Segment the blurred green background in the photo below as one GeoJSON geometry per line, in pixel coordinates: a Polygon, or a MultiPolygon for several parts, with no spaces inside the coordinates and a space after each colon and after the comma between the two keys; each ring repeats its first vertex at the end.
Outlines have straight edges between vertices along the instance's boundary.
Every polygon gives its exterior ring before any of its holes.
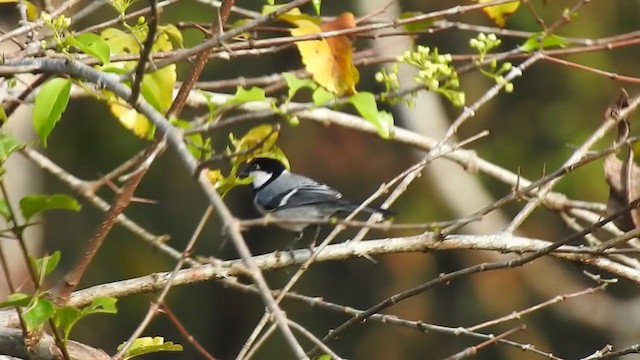
{"type": "MultiPolygon", "coordinates": [[[[501,94],[486,105],[459,132],[462,139],[488,129],[491,136],[471,144],[481,157],[529,178],[536,178],[559,167],[603,119],[603,113],[623,85],[633,97],[638,86],[615,82],[605,77],[541,61],[516,80],[513,94],[501,94]]],[[[297,127],[284,125],[279,143],[287,154],[294,170],[337,187],[350,199],[362,200],[417,160],[413,152],[405,146],[353,131],[304,121],[297,127]]],[[[463,252],[391,255],[377,258],[377,265],[363,259],[315,264],[295,287],[297,292],[363,310],[392,295],[451,271],[483,261],[481,253],[463,252]]],[[[547,300],[513,269],[476,275],[434,289],[384,311],[404,318],[454,327],[469,326],[547,300]]],[[[148,145],[128,132],[111,116],[106,105],[87,99],[73,101],[54,131],[45,153],[69,172],[90,180],[108,171],[148,145]]],[[[173,287],[167,302],[189,331],[215,356],[224,360],[234,357],[264,311],[259,297],[240,293],[213,282],[173,287]]],[[[125,213],[155,234],[170,234],[170,246],[183,249],[207,205],[198,187],[170,151],[166,152],[144,179],[135,195],[156,200],[157,205],[133,204],[125,213]]],[[[439,359],[481,341],[467,337],[428,333],[372,322],[354,326],[329,346],[348,359],[439,359]]],[[[580,358],[618,340],[610,332],[563,315],[568,306],[581,303],[582,297],[523,318],[529,329],[509,337],[564,358],[580,358]]],[[[173,269],[174,261],[159,253],[123,229],[115,227],[83,280],[82,287],[173,269]]],[[[560,30],[558,35],[598,39],[638,29],[640,5],[638,1],[594,1],[581,9],[578,16],[560,30]]],[[[71,335],[75,339],[114,352],[116,346],[130,336],[157,294],[120,298],[118,316],[97,316],[81,322],[71,335]]],[[[57,275],[70,268],[101,220],[101,213],[85,203],[82,213],[52,213],[45,218],[46,250],[62,249],[64,263],[57,275]]],[[[300,68],[300,59],[294,49],[264,56],[210,61],[201,80],[218,80],[269,74],[300,68]]],[[[445,201],[424,178],[417,180],[393,208],[397,212],[396,223],[450,220],[452,215],[445,201]]],[[[556,189],[575,199],[606,202],[608,192],[599,161],[564,178],[556,189]]],[[[638,46],[566,57],[584,65],[631,76],[636,75],[640,51],[638,46]]],[[[285,300],[284,307],[289,316],[320,336],[346,320],[346,316],[285,300]]],[[[571,233],[556,214],[540,209],[524,225],[520,234],[553,240],[571,233]]],[[[468,41],[474,33],[450,30],[418,37],[418,44],[439,47],[441,53],[469,54],[468,41]]],[[[183,353],[149,355],[147,359],[196,359],[200,357],[164,316],[158,316],[145,333],[186,345],[183,353]]],[[[284,248],[293,235],[275,228],[257,228],[247,232],[247,241],[253,253],[260,254],[284,248]]],[[[237,258],[230,243],[220,249],[223,239],[218,220],[212,220],[196,245],[195,255],[237,258]]],[[[195,1],[181,1],[163,10],[162,22],[188,21],[210,22],[212,9],[195,1]]],[[[233,190],[225,200],[233,213],[242,218],[256,217],[249,188],[233,190]]],[[[532,359],[540,357],[502,345],[493,345],[479,352],[477,359],[532,359]]],[[[532,1],[540,16],[550,24],[577,1],[532,1]]],[[[470,104],[492,85],[491,81],[475,73],[462,75],[461,82],[470,104]]],[[[260,359],[288,359],[292,357],[278,332],[256,356],[260,359]]],[[[443,1],[402,1],[403,10],[427,12],[466,3],[443,1]]],[[[539,27],[524,6],[507,21],[510,29],[538,31],[539,27]]],[[[361,16],[354,1],[323,1],[323,13],[330,16],[347,10],[361,16]]],[[[638,288],[624,281],[611,287],[608,293],[612,299],[632,299],[638,292],[638,288]]],[[[372,80],[376,67],[362,69],[359,90],[381,90],[372,80]]],[[[449,20],[493,26],[482,13],[469,12],[449,20]]],[[[271,288],[282,287],[294,270],[265,273],[271,288]]],[[[489,192],[499,198],[512,189],[492,179],[480,176],[489,192]]],[[[552,260],[578,280],[577,287],[592,286],[573,264],[552,260]]],[[[107,8],[80,24],[81,28],[114,17],[116,12],[107,8]]],[[[46,192],[70,192],[67,188],[46,174],[46,192]]],[[[212,134],[214,146],[222,150],[226,145],[227,133],[212,134]]],[[[185,31],[186,47],[202,39],[196,31],[185,31]]],[[[16,21],[13,6],[2,6],[0,12],[9,21],[16,21]]],[[[239,6],[258,11],[263,1],[238,1],[239,6]]],[[[505,216],[514,216],[523,202],[504,207],[505,216]]],[[[501,50],[510,50],[522,41],[505,38],[501,50]]],[[[409,232],[373,233],[368,238],[413,234],[409,232]]],[[[496,334],[516,325],[511,322],[488,330],[496,334]]],[[[521,271],[538,271],[541,279],[549,275],[533,264],[521,271]]],[[[566,291],[564,280],[558,279],[557,295],[566,291]]],[[[179,79],[183,78],[190,67],[181,64],[179,79]]],[[[202,109],[185,111],[184,118],[200,113],[202,109]]],[[[359,39],[354,46],[363,50],[368,44],[359,39]]],[[[459,109],[447,107],[452,118],[459,114],[459,109]]],[[[100,194],[112,199],[110,191],[101,190],[100,194]]],[[[247,127],[230,129],[240,135],[247,127]]],[[[354,232],[348,232],[339,237],[344,240],[354,232]]],[[[630,337],[640,335],[639,327],[630,337]]],[[[404,119],[396,117],[401,127],[404,119]]]]}

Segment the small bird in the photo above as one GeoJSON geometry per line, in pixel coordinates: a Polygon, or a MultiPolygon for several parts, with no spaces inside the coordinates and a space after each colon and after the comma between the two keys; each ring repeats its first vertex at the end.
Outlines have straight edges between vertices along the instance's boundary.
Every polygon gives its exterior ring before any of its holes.
{"type": "MultiPolygon", "coordinates": [[[[260,157],[250,161],[239,177],[253,177],[252,187],[255,195],[254,202],[255,207],[264,215],[270,214],[276,218],[289,220],[304,219],[324,220],[339,212],[352,212],[359,206],[343,198],[341,193],[327,185],[304,176],[292,173],[286,169],[283,163],[276,159],[260,157]]],[[[297,232],[301,235],[304,229],[311,224],[301,223],[275,223],[286,230],[297,232]]],[[[387,216],[392,214],[389,210],[371,207],[365,207],[362,211],[370,213],[377,213],[387,216]]]]}

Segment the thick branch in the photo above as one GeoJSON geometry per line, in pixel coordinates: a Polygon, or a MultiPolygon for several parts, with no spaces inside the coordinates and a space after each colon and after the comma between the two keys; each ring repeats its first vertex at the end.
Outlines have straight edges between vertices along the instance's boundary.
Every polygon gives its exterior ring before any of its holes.
{"type": "MultiPolygon", "coordinates": [[[[18,359],[43,360],[55,360],[59,358],[60,354],[53,337],[45,334],[37,345],[32,346],[28,351],[25,345],[25,341],[22,331],[18,329],[0,327],[0,354],[14,357],[18,359]]],[[[107,355],[104,351],[73,341],[68,341],[66,345],[69,355],[72,360],[84,360],[88,359],[97,360],[111,360],[111,357],[107,355]]]]}

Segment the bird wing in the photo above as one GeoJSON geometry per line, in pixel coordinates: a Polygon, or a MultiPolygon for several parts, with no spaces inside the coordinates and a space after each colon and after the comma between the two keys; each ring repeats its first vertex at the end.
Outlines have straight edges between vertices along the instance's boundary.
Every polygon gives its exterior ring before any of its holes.
{"type": "Polygon", "coordinates": [[[282,193],[275,197],[267,204],[266,209],[271,210],[279,208],[288,208],[321,203],[334,203],[341,199],[342,194],[328,186],[309,179],[307,181],[299,183],[297,187],[288,191],[282,193]]]}

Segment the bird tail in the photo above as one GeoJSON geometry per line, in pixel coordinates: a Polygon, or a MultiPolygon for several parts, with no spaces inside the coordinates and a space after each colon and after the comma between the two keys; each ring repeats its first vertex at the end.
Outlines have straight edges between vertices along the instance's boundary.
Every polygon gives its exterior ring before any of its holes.
{"type": "MultiPolygon", "coordinates": [[[[372,206],[368,206],[364,208],[363,207],[362,211],[365,212],[372,214],[380,214],[385,218],[390,218],[396,215],[394,211],[377,207],[372,206]]],[[[349,202],[345,202],[344,204],[344,208],[343,208],[345,212],[352,212],[360,206],[349,202]]]]}

